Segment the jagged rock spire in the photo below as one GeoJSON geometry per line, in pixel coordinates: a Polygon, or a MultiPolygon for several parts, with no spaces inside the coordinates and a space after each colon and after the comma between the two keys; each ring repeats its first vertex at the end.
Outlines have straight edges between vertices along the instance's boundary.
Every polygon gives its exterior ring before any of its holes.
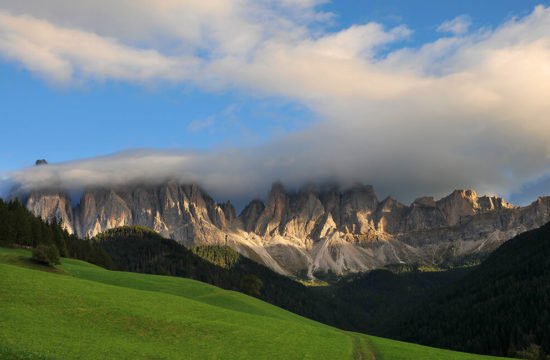
{"type": "Polygon", "coordinates": [[[231,202],[217,203],[198,186],[191,184],[184,185],[171,181],[161,185],[130,185],[123,187],[86,190],[77,206],[72,206],[70,197],[62,192],[33,192],[26,197],[26,205],[33,213],[46,219],[58,218],[62,220],[68,231],[77,233],[80,237],[91,237],[99,232],[122,225],[140,225],[148,227],[187,246],[202,244],[228,244],[244,254],[284,274],[307,273],[311,275],[316,271],[331,271],[336,274],[363,271],[393,263],[435,263],[457,259],[463,256],[483,256],[520,231],[537,227],[550,221],[550,198],[542,198],[528,207],[518,208],[495,196],[479,196],[472,190],[458,190],[437,201],[432,197],[418,198],[409,207],[390,197],[379,202],[372,186],[357,184],[349,188],[307,186],[295,191],[289,191],[280,183],[274,183],[265,203],[260,200],[251,201],[237,218],[231,202]]]}

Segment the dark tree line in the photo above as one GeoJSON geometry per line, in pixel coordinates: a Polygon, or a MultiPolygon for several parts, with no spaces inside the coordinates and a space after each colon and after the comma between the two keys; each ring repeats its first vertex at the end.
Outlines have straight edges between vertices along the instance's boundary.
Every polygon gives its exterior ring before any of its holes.
{"type": "Polygon", "coordinates": [[[345,302],[345,306],[353,311],[355,318],[362,319],[355,324],[353,330],[383,336],[387,334],[402,318],[422,304],[427,302],[440,291],[465,276],[472,268],[460,268],[443,271],[421,271],[413,267],[407,270],[400,268],[395,272],[392,266],[392,271],[385,269],[376,270],[363,274],[351,276],[328,288],[318,290],[330,293],[345,302]]]}
{"type": "Polygon", "coordinates": [[[111,267],[111,261],[107,253],[96,246],[90,240],[82,240],[66,231],[58,221],[54,219],[50,222],[46,222],[30,213],[18,200],[6,202],[0,199],[0,246],[21,246],[31,248],[35,248],[40,245],[49,246],[54,246],[60,256],[79,259],[105,267],[111,267]]]}

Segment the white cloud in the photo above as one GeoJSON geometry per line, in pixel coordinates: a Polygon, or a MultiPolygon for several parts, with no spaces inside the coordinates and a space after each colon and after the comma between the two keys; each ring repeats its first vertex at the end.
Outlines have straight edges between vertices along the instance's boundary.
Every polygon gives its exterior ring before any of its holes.
{"type": "Polygon", "coordinates": [[[450,33],[454,35],[461,35],[467,33],[471,25],[471,18],[467,15],[462,15],[454,18],[455,19],[448,20],[439,25],[440,26],[436,29],[440,32],[445,32],[450,33]]]}
{"type": "Polygon", "coordinates": [[[86,185],[147,177],[153,163],[155,177],[173,176],[200,182],[218,194],[259,190],[277,178],[295,185],[307,180],[336,179],[344,182],[358,180],[372,183],[382,191],[407,199],[424,194],[442,194],[456,187],[474,187],[482,191],[507,193],[546,173],[550,166],[550,101],[550,8],[539,6],[530,15],[512,20],[492,30],[472,33],[453,28],[460,36],[444,37],[416,49],[387,47],[396,41],[413,34],[406,26],[387,29],[376,23],[358,24],[337,32],[320,32],[311,24],[325,17],[315,9],[316,1],[288,1],[277,7],[271,1],[150,1],[76,2],[52,1],[50,5],[28,0],[10,1],[0,0],[0,7],[7,9],[0,14],[0,54],[51,80],[65,83],[80,79],[112,79],[136,82],[167,81],[186,82],[207,90],[237,90],[253,96],[280,96],[307,106],[319,116],[319,122],[304,131],[292,134],[261,147],[205,153],[168,153],[148,152],[126,153],[104,158],[24,170],[12,174],[13,178],[29,184],[57,181],[86,185]],[[127,12],[123,19],[113,15],[127,12]],[[380,48],[387,54],[380,57],[380,48]]]}
{"type": "Polygon", "coordinates": [[[190,122],[188,126],[187,127],[188,130],[192,132],[198,132],[212,127],[215,123],[215,116],[212,115],[202,119],[196,119],[190,122]]]}
{"type": "Polygon", "coordinates": [[[45,21],[26,15],[16,16],[0,11],[0,54],[8,59],[19,61],[31,71],[57,83],[66,83],[79,78],[111,79],[143,82],[156,80],[175,81],[185,80],[197,63],[196,59],[189,57],[167,57],[152,49],[140,49],[122,44],[115,39],[101,37],[91,33],[79,30],[58,27],[45,21]]]}

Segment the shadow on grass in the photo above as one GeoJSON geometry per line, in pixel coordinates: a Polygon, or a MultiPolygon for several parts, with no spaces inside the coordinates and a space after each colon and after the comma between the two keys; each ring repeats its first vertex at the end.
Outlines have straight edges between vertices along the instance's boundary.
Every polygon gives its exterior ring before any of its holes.
{"type": "Polygon", "coordinates": [[[63,275],[71,275],[64,270],[54,267],[39,263],[33,260],[27,256],[16,254],[11,255],[5,255],[0,257],[0,261],[6,264],[18,266],[34,270],[37,270],[56,274],[63,275]]]}

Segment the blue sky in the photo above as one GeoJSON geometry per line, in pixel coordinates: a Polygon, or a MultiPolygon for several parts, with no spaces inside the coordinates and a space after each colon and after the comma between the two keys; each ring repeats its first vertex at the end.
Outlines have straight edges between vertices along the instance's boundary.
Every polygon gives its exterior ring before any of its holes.
{"type": "MultiPolygon", "coordinates": [[[[341,107],[347,109],[354,106],[338,103],[327,109],[332,93],[309,95],[307,86],[303,92],[292,92],[299,82],[287,81],[287,89],[272,79],[256,72],[238,77],[230,72],[211,80],[208,73],[199,80],[188,80],[188,75],[183,76],[181,81],[167,81],[162,68],[151,80],[117,75],[121,72],[86,73],[94,59],[94,54],[83,60],[74,55],[66,57],[74,68],[75,79],[59,79],[55,68],[45,70],[20,52],[13,51],[10,43],[0,47],[0,91],[3,140],[0,145],[0,172],[6,173],[29,166],[40,157],[55,163],[110,154],[129,149],[191,150],[222,152],[228,148],[240,148],[248,152],[262,152],[273,143],[289,139],[323,123],[341,107]]],[[[301,41],[307,45],[310,40],[345,31],[355,26],[370,23],[379,23],[387,34],[399,26],[406,26],[410,33],[391,40],[381,40],[372,59],[379,59],[400,50],[411,48],[415,49],[445,38],[463,39],[472,36],[465,43],[482,42],[474,34],[495,29],[514,18],[529,17],[536,5],[549,5],[548,1],[509,0],[489,1],[379,0],[359,1],[331,1],[317,6],[290,8],[270,15],[288,20],[296,24],[284,36],[298,34],[300,25],[311,30],[301,41]],[[471,24],[464,35],[438,31],[441,23],[464,15],[471,24]],[[333,14],[321,20],[309,20],[296,15],[296,11],[320,15],[327,12],[333,14]]],[[[106,24],[104,34],[101,22],[95,24],[93,19],[65,18],[55,11],[55,3],[50,10],[14,1],[0,1],[0,11],[15,24],[12,29],[0,28],[0,35],[22,31],[16,21],[46,22],[57,29],[73,29],[105,39],[114,39],[131,50],[152,49],[162,55],[171,55],[180,48],[191,47],[199,57],[231,51],[220,45],[210,47],[208,34],[202,44],[195,45],[187,38],[178,45],[178,35],[160,33],[156,38],[176,47],[154,47],[146,32],[106,24]]],[[[444,187],[487,184],[482,190],[490,189],[494,184],[497,192],[515,193],[522,187],[516,181],[493,179],[487,174],[478,176],[476,170],[471,169],[473,181],[461,180],[454,183],[450,179],[434,192],[439,193],[444,187]]],[[[542,160],[531,168],[521,183],[534,183],[550,169],[541,167],[542,160]]],[[[415,194],[430,188],[431,184],[419,185],[423,176],[415,174],[415,194]]],[[[520,165],[509,169],[505,163],[493,171],[501,173],[524,171],[520,165]]],[[[247,49],[247,54],[273,39],[268,38],[247,49]]],[[[36,42],[35,34],[27,32],[17,35],[36,42]]],[[[369,182],[372,169],[356,179],[369,182]]],[[[375,182],[397,184],[398,180],[377,178],[375,182]]],[[[351,122],[340,129],[343,133],[354,127],[351,122]]],[[[513,198],[521,203],[526,201],[520,194],[513,198]]],[[[359,114],[342,114],[342,118],[353,118],[359,114]]],[[[388,185],[387,192],[401,185],[388,185]]],[[[350,166],[361,167],[359,159],[350,166]]],[[[430,62],[421,64],[424,68],[433,66],[430,62]]],[[[231,24],[231,31],[242,24],[231,24]]],[[[409,62],[404,67],[412,67],[417,63],[409,62]]],[[[465,143],[460,152],[472,145],[465,143]]],[[[333,124],[343,124],[340,118],[333,124]]],[[[75,7],[75,15],[82,9],[75,7]]]]}
{"type": "Polygon", "coordinates": [[[546,3],[544,1],[520,0],[509,0],[487,1],[465,0],[458,1],[416,0],[409,1],[397,0],[366,0],[360,1],[346,0],[327,3],[324,8],[336,14],[337,26],[346,26],[352,24],[374,21],[390,25],[407,24],[416,31],[412,42],[420,42],[433,39],[437,36],[436,29],[444,21],[465,14],[471,16],[474,27],[493,27],[512,17],[526,15],[537,5],[546,3]]]}
{"type": "Polygon", "coordinates": [[[5,136],[1,146],[0,171],[13,170],[33,164],[36,159],[45,158],[52,163],[106,154],[133,148],[156,148],[163,149],[186,148],[198,150],[227,146],[248,146],[261,144],[276,136],[304,127],[313,120],[313,115],[304,107],[283,99],[263,98],[251,98],[235,92],[227,91],[213,94],[183,86],[165,86],[145,87],[110,81],[67,87],[48,84],[16,65],[3,61],[0,66],[0,93],[3,100],[2,113],[2,125],[5,136]]]}
{"type": "Polygon", "coordinates": [[[2,145],[2,170],[12,170],[33,164],[35,159],[44,157],[53,162],[57,162],[106,154],[131,148],[186,148],[202,150],[214,147],[255,145],[265,142],[271,137],[304,127],[312,120],[312,115],[303,106],[279,99],[262,99],[250,98],[238,93],[226,92],[212,94],[182,86],[154,87],[145,87],[114,82],[68,87],[52,86],[15,65],[3,62],[0,68],[2,78],[0,89],[4,103],[2,112],[4,131],[13,136],[6,136],[2,145]]]}

